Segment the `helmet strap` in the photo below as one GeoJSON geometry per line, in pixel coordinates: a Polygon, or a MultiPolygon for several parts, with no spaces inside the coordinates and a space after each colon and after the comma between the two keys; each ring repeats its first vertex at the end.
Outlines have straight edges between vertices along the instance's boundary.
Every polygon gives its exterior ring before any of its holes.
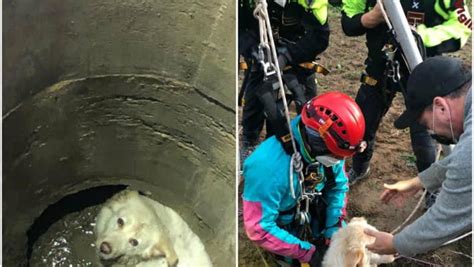
{"type": "Polygon", "coordinates": [[[299,127],[297,127],[297,131],[299,135],[302,139],[303,143],[304,144],[300,145],[300,153],[302,154],[303,158],[307,160],[309,162],[313,162],[316,160],[314,156],[313,158],[307,148],[308,142],[306,135],[307,134],[304,128],[305,127],[304,122],[303,124],[301,120],[298,124],[299,124],[299,127]]]}

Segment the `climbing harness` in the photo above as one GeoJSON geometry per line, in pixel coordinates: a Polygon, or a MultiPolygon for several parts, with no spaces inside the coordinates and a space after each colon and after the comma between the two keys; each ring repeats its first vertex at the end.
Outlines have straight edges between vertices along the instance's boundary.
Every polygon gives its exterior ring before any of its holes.
{"type": "MultiPolygon", "coordinates": [[[[258,46],[258,60],[261,65],[264,72],[264,79],[267,79],[268,77],[280,72],[277,59],[276,54],[269,18],[267,10],[267,4],[265,0],[257,1],[253,14],[258,21],[259,27],[259,32],[260,42],[258,46]]],[[[279,81],[280,85],[282,85],[281,79],[281,75],[277,74],[279,81]]]]}
{"type": "MultiPolygon", "coordinates": [[[[398,83],[401,87],[400,62],[394,57],[398,51],[408,71],[411,72],[426,56],[426,50],[420,35],[410,29],[402,8],[399,1],[392,2],[385,0],[376,0],[381,7],[381,12],[388,27],[388,31],[393,40],[393,42],[386,44],[382,50],[384,53],[387,60],[387,75],[394,83],[398,83]],[[385,2],[388,6],[386,11],[385,2]],[[389,16],[388,12],[391,12],[391,17],[389,16]]],[[[402,93],[406,93],[402,87],[402,93]]]]}
{"type": "MultiPolygon", "coordinates": [[[[395,55],[398,49],[397,47],[396,47],[392,44],[387,44],[383,47],[382,51],[385,55],[387,60],[386,66],[387,65],[388,74],[387,76],[392,79],[394,83],[396,83],[400,81],[399,62],[395,59],[395,55]]],[[[383,1],[381,0],[377,0],[378,4],[381,6],[381,10],[385,21],[386,21],[390,33],[393,37],[396,34],[389,18],[384,8],[383,1]]]]}
{"type": "Polygon", "coordinates": [[[387,77],[393,79],[391,80],[395,83],[399,83],[401,78],[400,71],[400,65],[399,61],[395,59],[395,56],[398,50],[398,48],[391,44],[386,44],[382,50],[385,54],[387,61],[386,65],[387,69],[387,77]]]}
{"type": "MultiPolygon", "coordinates": [[[[298,64],[298,67],[305,69],[314,71],[315,73],[322,74],[325,76],[329,74],[330,72],[327,68],[320,64],[314,61],[310,62],[306,62],[298,64]]],[[[292,68],[294,68],[290,65],[286,66],[285,65],[284,71],[288,70],[292,68]]]]}
{"type": "Polygon", "coordinates": [[[282,78],[282,73],[278,61],[277,52],[274,40],[267,7],[268,7],[267,0],[257,0],[253,15],[258,21],[259,27],[260,43],[258,47],[258,60],[261,65],[264,72],[264,80],[267,80],[270,76],[277,75],[280,93],[282,99],[286,121],[288,125],[289,135],[293,152],[290,163],[290,182],[290,193],[293,198],[297,200],[297,211],[295,216],[301,224],[309,223],[309,205],[306,205],[305,209],[301,211],[301,203],[304,202],[309,204],[319,193],[313,188],[307,191],[303,184],[304,183],[303,164],[301,155],[298,151],[295,139],[293,134],[285,91],[282,78]],[[298,173],[298,178],[299,196],[296,195],[294,188],[294,172],[298,173]]]}

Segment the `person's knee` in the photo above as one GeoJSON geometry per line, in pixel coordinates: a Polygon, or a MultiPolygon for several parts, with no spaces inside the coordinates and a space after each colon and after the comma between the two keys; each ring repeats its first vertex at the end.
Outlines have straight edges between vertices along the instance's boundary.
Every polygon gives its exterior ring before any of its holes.
{"type": "Polygon", "coordinates": [[[357,104],[362,105],[369,103],[380,104],[384,101],[383,93],[384,89],[379,86],[372,86],[365,84],[362,83],[357,93],[355,100],[357,104]]]}
{"type": "Polygon", "coordinates": [[[436,146],[434,142],[428,134],[422,131],[418,132],[412,132],[411,134],[412,148],[416,158],[416,165],[419,172],[420,172],[426,169],[435,161],[436,157],[436,146]]]}
{"type": "Polygon", "coordinates": [[[410,136],[413,149],[430,151],[434,153],[436,146],[435,142],[430,136],[428,132],[425,128],[420,125],[416,125],[410,128],[410,136]]]}
{"type": "Polygon", "coordinates": [[[414,153],[416,157],[416,165],[418,172],[421,172],[430,167],[432,163],[434,163],[436,156],[435,151],[431,151],[430,149],[424,149],[417,147],[418,148],[413,148],[414,153]]]}

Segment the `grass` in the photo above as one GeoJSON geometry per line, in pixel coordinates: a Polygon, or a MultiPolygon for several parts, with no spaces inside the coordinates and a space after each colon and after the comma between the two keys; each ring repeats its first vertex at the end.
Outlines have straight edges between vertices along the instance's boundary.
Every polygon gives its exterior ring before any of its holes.
{"type": "Polygon", "coordinates": [[[416,167],[416,156],[413,154],[402,154],[401,157],[401,159],[405,161],[406,166],[412,167],[416,167]]]}

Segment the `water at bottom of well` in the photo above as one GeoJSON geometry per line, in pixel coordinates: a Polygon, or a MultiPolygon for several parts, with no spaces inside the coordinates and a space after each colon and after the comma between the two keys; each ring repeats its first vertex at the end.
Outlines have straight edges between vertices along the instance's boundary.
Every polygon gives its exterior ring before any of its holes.
{"type": "Polygon", "coordinates": [[[50,226],[48,230],[43,234],[39,238],[34,244],[30,261],[30,266],[66,266],[70,267],[87,266],[100,266],[100,261],[96,253],[94,227],[96,216],[102,205],[89,207],[80,211],[68,214],[50,226]]]}

